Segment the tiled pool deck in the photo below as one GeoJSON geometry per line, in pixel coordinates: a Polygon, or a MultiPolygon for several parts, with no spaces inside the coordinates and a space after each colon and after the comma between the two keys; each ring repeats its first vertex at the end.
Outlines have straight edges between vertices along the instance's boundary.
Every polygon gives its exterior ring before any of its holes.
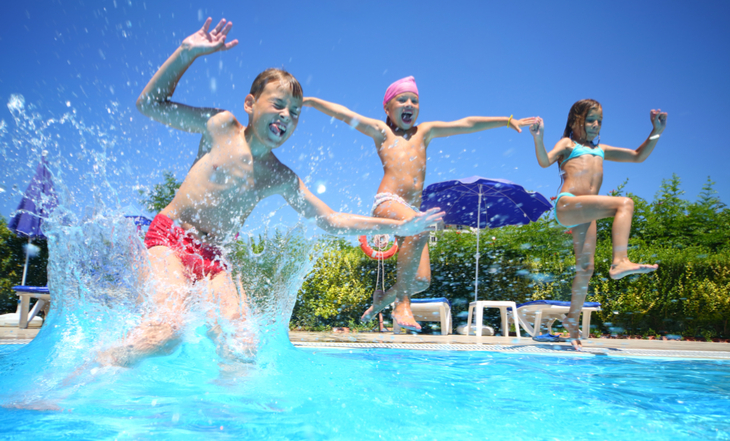
{"type": "MultiPolygon", "coordinates": [[[[482,337],[455,335],[444,336],[438,335],[424,335],[362,332],[348,333],[318,332],[290,332],[290,340],[296,347],[320,347],[345,349],[352,348],[385,348],[419,350],[452,351],[487,351],[507,353],[521,353],[557,355],[652,357],[730,360],[730,343],[718,343],[702,342],[625,339],[591,339],[583,341],[584,349],[581,353],[573,351],[569,343],[537,343],[530,338],[500,337],[482,337]]],[[[0,344],[26,344],[32,340],[32,335],[9,337],[0,333],[0,344]]]]}
{"type": "Polygon", "coordinates": [[[507,353],[522,353],[560,355],[609,356],[641,356],[675,358],[692,358],[730,360],[730,343],[693,342],[670,340],[609,339],[591,339],[583,341],[584,350],[580,352],[573,351],[569,343],[537,343],[530,338],[502,337],[482,337],[455,335],[444,336],[438,335],[395,335],[391,333],[350,333],[344,334],[336,333],[290,332],[290,339],[295,346],[302,347],[356,348],[384,348],[426,350],[471,351],[491,351],[507,353]]]}

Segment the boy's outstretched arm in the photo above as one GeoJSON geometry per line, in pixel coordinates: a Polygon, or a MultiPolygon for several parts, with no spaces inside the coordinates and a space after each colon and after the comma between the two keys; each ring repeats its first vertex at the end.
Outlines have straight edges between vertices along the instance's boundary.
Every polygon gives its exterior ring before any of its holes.
{"type": "Polygon", "coordinates": [[[238,39],[226,44],[226,37],[232,26],[231,22],[226,23],[224,18],[211,32],[209,29],[212,19],[208,18],[200,30],[186,38],[182,43],[158,70],[144,89],[136,102],[137,108],[145,115],[157,121],[177,129],[190,132],[203,133],[206,128],[206,123],[209,118],[220,110],[212,108],[197,108],[169,101],[181,77],[197,57],[218,51],[228,50],[237,45],[238,39]]]}
{"type": "Polygon", "coordinates": [[[618,162],[633,162],[638,163],[642,162],[650,155],[657,143],[660,136],[666,128],[667,113],[659,110],[651,110],[650,117],[653,127],[649,137],[635,150],[613,147],[607,145],[601,144],[605,154],[605,159],[618,162]]]}
{"type": "Polygon", "coordinates": [[[446,137],[454,135],[472,133],[499,127],[509,127],[521,133],[521,127],[533,124],[535,121],[535,117],[519,119],[515,119],[511,117],[467,117],[462,119],[450,122],[434,121],[420,125],[427,130],[426,136],[426,140],[429,141],[434,138],[442,137],[446,137]]]}
{"type": "Polygon", "coordinates": [[[386,124],[382,121],[362,116],[341,105],[312,97],[305,97],[302,105],[314,108],[328,115],[344,122],[366,135],[374,139],[378,145],[385,141],[385,134],[386,124]]]}
{"type": "Polygon", "coordinates": [[[292,181],[288,188],[281,194],[285,199],[295,210],[308,219],[314,219],[319,227],[331,234],[340,235],[348,234],[353,235],[376,233],[394,234],[400,236],[412,236],[427,230],[429,226],[441,220],[444,214],[437,207],[421,213],[406,221],[372,217],[336,212],[329,207],[322,201],[312,194],[301,179],[294,175],[296,182],[292,181]]]}
{"type": "Polygon", "coordinates": [[[564,138],[559,141],[550,152],[547,152],[544,143],[544,123],[541,117],[534,117],[535,121],[530,127],[530,131],[534,138],[535,150],[538,162],[542,168],[547,168],[548,167],[558,160],[558,158],[566,152],[566,147],[570,145],[568,138],[564,138]]]}

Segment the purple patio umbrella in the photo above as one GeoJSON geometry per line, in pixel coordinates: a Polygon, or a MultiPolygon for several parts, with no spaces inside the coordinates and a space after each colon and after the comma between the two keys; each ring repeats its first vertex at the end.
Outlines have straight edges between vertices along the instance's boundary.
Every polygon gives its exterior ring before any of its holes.
{"type": "Polygon", "coordinates": [[[476,276],[475,281],[475,301],[477,300],[479,251],[479,233],[482,228],[495,228],[507,225],[523,225],[537,220],[543,213],[551,208],[550,202],[540,193],[527,191],[521,186],[510,181],[499,179],[490,179],[474,176],[469,178],[433,183],[423,190],[421,210],[425,211],[433,207],[439,207],[446,213],[443,219],[444,224],[464,225],[477,228],[476,276]]]}
{"type": "MultiPolygon", "coordinates": [[[[8,228],[19,236],[28,238],[29,246],[33,238],[45,238],[42,232],[41,227],[43,220],[47,219],[58,203],[57,196],[53,188],[52,177],[44,158],[42,158],[34,176],[25,192],[19,205],[9,223],[8,228]]],[[[22,285],[25,285],[30,250],[26,250],[26,257],[22,281],[22,285]]]]}

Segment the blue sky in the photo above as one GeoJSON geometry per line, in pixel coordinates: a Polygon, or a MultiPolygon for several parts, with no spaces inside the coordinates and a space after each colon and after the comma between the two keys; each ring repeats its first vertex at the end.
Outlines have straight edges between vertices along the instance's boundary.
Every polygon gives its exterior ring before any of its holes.
{"type": "MultiPolygon", "coordinates": [[[[726,140],[730,33],[725,19],[730,16],[729,1],[677,2],[418,2],[283,1],[277,2],[114,1],[12,2],[3,6],[4,25],[0,30],[3,62],[0,66],[0,102],[7,103],[12,93],[22,95],[42,119],[56,118],[72,110],[87,132],[83,140],[69,125],[47,131],[55,138],[52,155],[63,163],[63,181],[73,194],[76,212],[91,203],[89,186],[96,174],[88,159],[105,148],[106,177],[122,205],[135,201],[135,187],[158,183],[162,170],[172,170],[181,179],[193,161],[200,137],[172,130],[144,118],[133,103],[158,66],[173,52],[183,38],[199,28],[207,16],[230,19],[234,25],[229,37],[241,41],[233,50],[197,60],[184,77],[173,99],[193,105],[212,105],[230,110],[246,123],[242,102],[256,74],[267,67],[285,67],[301,81],[305,94],[337,102],[369,117],[384,118],[381,101],[386,87],[394,80],[411,74],[417,79],[421,102],[420,121],[457,119],[467,116],[542,116],[546,122],[546,145],[558,141],[572,103],[588,96],[601,102],[605,111],[601,142],[635,149],[651,131],[649,110],[656,107],[669,112],[668,127],[653,154],[642,164],[606,163],[602,195],[629,178],[626,190],[652,200],[663,180],[679,174],[687,197],[693,201],[710,175],[723,202],[730,203],[730,154],[726,140]]],[[[275,153],[315,189],[325,189],[319,196],[334,209],[366,214],[383,173],[371,139],[311,109],[304,110],[296,133],[275,153]]],[[[536,162],[531,135],[501,128],[431,142],[426,184],[474,175],[508,179],[551,197],[559,188],[557,166],[542,170],[536,162]]],[[[0,118],[6,124],[1,178],[0,213],[7,217],[20,201],[12,186],[24,189],[34,170],[26,150],[30,137],[20,134],[6,106],[1,107],[0,118]]],[[[248,230],[285,203],[278,197],[266,201],[253,213],[248,230]]],[[[286,223],[293,211],[283,207],[275,215],[286,223]]]]}

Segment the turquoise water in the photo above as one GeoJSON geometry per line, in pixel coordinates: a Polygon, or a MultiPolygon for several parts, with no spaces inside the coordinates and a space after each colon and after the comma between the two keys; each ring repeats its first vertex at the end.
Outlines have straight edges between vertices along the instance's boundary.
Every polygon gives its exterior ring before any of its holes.
{"type": "MultiPolygon", "coordinates": [[[[601,357],[562,357],[475,352],[432,352],[383,349],[359,350],[281,348],[261,363],[223,367],[215,363],[214,350],[205,338],[195,343],[186,343],[171,355],[148,359],[134,369],[102,368],[77,383],[38,398],[35,405],[55,406],[56,410],[0,409],[0,429],[3,439],[58,439],[63,436],[73,439],[306,439],[316,440],[359,439],[623,439],[661,440],[672,439],[730,439],[730,363],[712,361],[601,357]]],[[[0,347],[0,363],[4,366],[39,347],[0,347]]],[[[37,381],[43,383],[44,374],[40,373],[37,381]]]]}

